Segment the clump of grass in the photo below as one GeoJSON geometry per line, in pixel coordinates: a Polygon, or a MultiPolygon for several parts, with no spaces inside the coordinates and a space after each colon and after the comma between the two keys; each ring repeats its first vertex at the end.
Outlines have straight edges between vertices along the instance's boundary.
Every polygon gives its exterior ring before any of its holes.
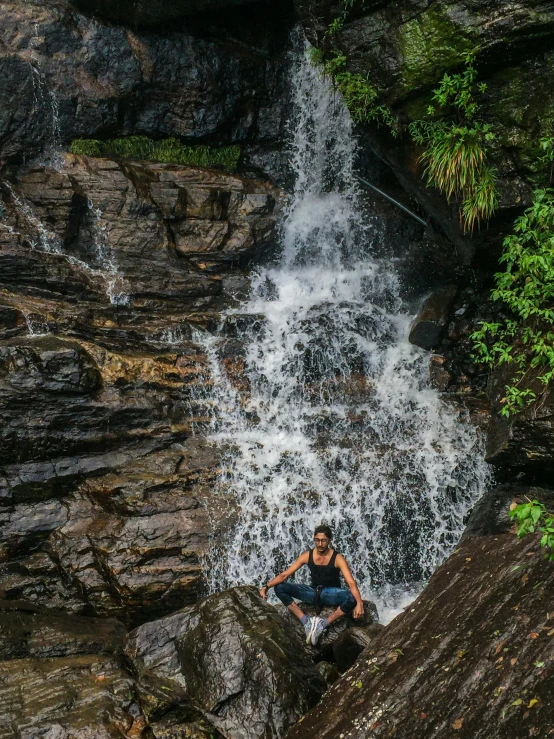
{"type": "MultiPolygon", "coordinates": [[[[428,106],[428,119],[411,122],[409,129],[414,141],[425,148],[420,159],[424,163],[427,182],[441,190],[449,200],[453,198],[459,202],[460,219],[465,232],[471,232],[480,221],[489,219],[497,208],[496,179],[495,172],[487,163],[488,150],[495,136],[490,125],[476,119],[478,108],[474,95],[477,72],[474,66],[474,56],[471,52],[466,58],[466,68],[462,73],[451,75],[445,74],[440,85],[433,93],[433,105],[428,106]]],[[[486,85],[482,83],[476,86],[479,92],[486,91],[486,85]]]]}
{"type": "Polygon", "coordinates": [[[211,167],[215,166],[232,171],[237,168],[241,152],[238,145],[217,147],[202,145],[186,146],[174,137],[156,141],[145,136],[131,136],[103,141],[92,139],[77,139],[72,142],[70,150],[73,154],[95,157],[116,158],[125,158],[170,163],[188,166],[211,167]]]}

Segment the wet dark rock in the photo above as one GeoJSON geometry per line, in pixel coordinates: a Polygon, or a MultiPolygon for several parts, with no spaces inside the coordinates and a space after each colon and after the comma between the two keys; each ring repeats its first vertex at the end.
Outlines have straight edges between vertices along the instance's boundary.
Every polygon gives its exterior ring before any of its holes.
{"type": "Polygon", "coordinates": [[[448,322],[450,309],[457,293],[457,285],[446,285],[437,290],[425,300],[411,327],[409,337],[409,342],[425,349],[433,349],[439,345],[441,337],[448,322]]]}
{"type": "Polygon", "coordinates": [[[5,660],[27,658],[62,657],[85,654],[112,655],[122,649],[126,630],[122,623],[113,619],[80,618],[68,615],[60,611],[52,611],[19,601],[0,601],[0,661],[5,660]]]}
{"type": "Polygon", "coordinates": [[[151,673],[143,673],[137,683],[137,689],[140,705],[151,731],[156,739],[170,739],[184,737],[192,739],[220,739],[222,736],[217,730],[191,702],[183,688],[173,681],[167,678],[162,679],[151,673]]]}
{"type": "MultiPolygon", "coordinates": [[[[216,309],[232,299],[222,291],[223,275],[245,281],[248,267],[237,267],[273,244],[280,192],[268,184],[216,171],[145,163],[123,163],[66,156],[55,167],[25,167],[14,176],[15,190],[6,189],[5,228],[0,230],[0,271],[4,324],[41,332],[49,335],[8,337],[0,347],[0,598],[25,600],[78,614],[114,616],[133,626],[196,601],[203,588],[202,558],[209,534],[208,514],[204,506],[217,468],[218,452],[191,434],[209,419],[210,408],[203,399],[209,378],[206,357],[192,339],[195,328],[216,330],[219,320],[216,309]],[[110,301],[110,287],[127,293],[130,306],[110,301]],[[221,227],[226,238],[215,246],[209,234],[221,227]],[[186,224],[201,224],[202,229],[192,237],[186,224]]],[[[214,503],[209,516],[215,528],[223,514],[214,503]]]]}
{"type": "Polygon", "coordinates": [[[8,305],[4,305],[0,304],[0,340],[4,340],[27,331],[27,326],[24,314],[20,311],[8,305]]]}
{"type": "MultiPolygon", "coordinates": [[[[180,30],[174,23],[162,33],[143,32],[104,23],[80,13],[66,0],[52,2],[4,0],[0,7],[0,39],[2,43],[0,98],[0,158],[27,159],[51,145],[66,145],[78,137],[99,139],[139,134],[159,139],[170,136],[230,143],[241,142],[274,147],[282,138],[284,112],[286,53],[288,47],[289,13],[279,8],[279,24],[270,9],[260,13],[247,8],[239,18],[237,9],[220,21],[211,15],[200,27],[187,25],[180,30]]],[[[140,3],[141,9],[159,14],[163,6],[167,19],[178,4],[158,1],[140,3]]],[[[104,7],[114,8],[114,2],[103,2],[104,7]]],[[[126,14],[124,20],[132,24],[132,15],[126,14]]]]}
{"type": "Polygon", "coordinates": [[[80,344],[51,336],[14,339],[0,346],[0,379],[4,393],[11,391],[15,393],[30,393],[43,392],[76,395],[90,395],[101,386],[101,375],[93,359],[80,344]]]}
{"type": "Polygon", "coordinates": [[[73,4],[81,10],[120,23],[136,26],[160,26],[187,16],[249,4],[260,0],[104,0],[73,0],[73,4]]]}
{"type": "Polygon", "coordinates": [[[336,664],[324,661],[320,661],[315,665],[317,670],[329,686],[333,683],[339,678],[340,674],[338,668],[336,664]]]}
{"type": "Polygon", "coordinates": [[[549,487],[554,469],[554,427],[553,416],[554,394],[543,386],[536,378],[541,372],[540,368],[531,371],[526,379],[526,385],[536,393],[537,401],[530,406],[507,418],[501,415],[507,386],[513,383],[511,365],[504,364],[493,371],[488,384],[488,392],[491,408],[487,437],[486,461],[504,470],[504,475],[513,476],[521,472],[526,475],[528,481],[549,487]]]}
{"type": "MultiPolygon", "coordinates": [[[[133,626],[197,600],[203,588],[203,571],[201,561],[209,536],[208,516],[202,500],[208,497],[217,457],[216,452],[205,449],[202,440],[193,440],[172,449],[139,456],[119,465],[117,469],[82,482],[76,491],[61,500],[55,498],[40,502],[0,507],[0,597],[11,600],[23,599],[37,604],[60,608],[76,614],[114,616],[133,626]]],[[[217,521],[217,510],[211,513],[217,521]]]]}
{"type": "Polygon", "coordinates": [[[65,739],[76,736],[100,737],[107,739],[136,736],[145,723],[136,700],[134,681],[121,667],[119,660],[126,631],[120,622],[108,619],[80,618],[34,606],[26,602],[0,601],[0,738],[7,739],[19,737],[57,737],[65,739]]]}
{"type": "Polygon", "coordinates": [[[333,654],[338,668],[341,672],[348,670],[356,661],[365,648],[370,644],[372,640],[367,631],[359,627],[351,627],[342,632],[332,645],[333,654]]]}
{"type": "Polygon", "coordinates": [[[17,739],[21,737],[55,737],[59,739],[71,739],[77,736],[87,736],[105,739],[134,739],[145,726],[135,695],[134,682],[113,657],[94,654],[84,654],[71,657],[45,658],[23,658],[0,662],[0,739],[17,739]]]}
{"type": "Polygon", "coordinates": [[[481,536],[494,535],[507,532],[514,527],[514,522],[509,515],[509,508],[512,503],[518,504],[536,499],[545,504],[548,510],[554,511],[554,491],[538,487],[515,483],[507,483],[490,488],[477,503],[471,513],[462,537],[462,541],[471,536],[481,536]]]}
{"type": "Polygon", "coordinates": [[[255,588],[246,586],[228,590],[210,597],[198,604],[157,621],[145,624],[131,633],[128,638],[126,652],[139,676],[153,674],[170,686],[177,685],[183,701],[190,700],[224,736],[278,738],[311,706],[315,704],[325,689],[325,683],[316,670],[300,640],[273,607],[260,599],[255,588]]]}
{"type": "Polygon", "coordinates": [[[438,355],[431,355],[429,363],[430,384],[438,391],[445,391],[451,383],[453,379],[452,375],[448,369],[448,363],[445,357],[438,355]]]}
{"type": "MultiPolygon", "coordinates": [[[[211,170],[152,163],[119,162],[66,155],[55,167],[31,167],[19,172],[14,187],[17,193],[6,191],[7,208],[6,225],[13,228],[0,233],[0,284],[11,291],[60,300],[60,294],[99,304],[94,309],[110,307],[114,314],[114,302],[145,313],[208,309],[222,303],[221,276],[236,264],[271,251],[275,244],[275,230],[283,193],[267,183],[211,170]]],[[[54,316],[47,328],[53,332],[56,321],[54,316]]],[[[28,313],[36,312],[36,307],[28,306],[28,313]]]]}
{"type": "Polygon", "coordinates": [[[540,550],[538,539],[531,537],[520,541],[512,533],[495,536],[471,537],[435,572],[428,585],[411,607],[395,618],[369,646],[351,669],[335,683],[319,704],[287,736],[291,739],[335,739],[343,734],[353,739],[380,737],[440,739],[456,736],[462,739],[503,739],[507,737],[546,736],[551,728],[551,697],[553,682],[551,668],[551,637],[554,627],[550,588],[554,566],[540,550]]]}

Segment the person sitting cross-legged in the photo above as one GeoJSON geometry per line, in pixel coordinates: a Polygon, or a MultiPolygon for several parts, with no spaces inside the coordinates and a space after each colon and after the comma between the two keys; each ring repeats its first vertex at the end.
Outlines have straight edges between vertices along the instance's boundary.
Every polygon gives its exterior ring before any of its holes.
{"type": "Polygon", "coordinates": [[[302,553],[292,565],[271,580],[259,590],[262,599],[266,599],[268,589],[274,586],[276,595],[281,601],[303,624],[306,634],[306,643],[316,645],[324,631],[335,621],[348,614],[353,613],[354,618],[360,618],[365,611],[360,593],[344,557],[331,547],[332,531],[327,525],[321,525],[315,528],[314,537],[315,548],[302,553]],[[311,618],[305,615],[294,599],[311,604],[319,602],[320,605],[339,606],[326,620],[317,616],[311,618]],[[311,576],[311,586],[285,581],[304,565],[308,566],[311,576]],[[341,572],[350,590],[341,588],[340,575],[341,572]]]}

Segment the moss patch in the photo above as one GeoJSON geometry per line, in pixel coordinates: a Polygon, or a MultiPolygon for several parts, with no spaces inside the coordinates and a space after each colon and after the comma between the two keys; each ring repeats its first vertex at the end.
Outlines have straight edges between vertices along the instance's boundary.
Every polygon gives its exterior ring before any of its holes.
{"type": "Polygon", "coordinates": [[[231,171],[236,169],[239,161],[241,151],[239,146],[212,147],[203,145],[185,146],[175,138],[170,138],[156,141],[144,136],[133,136],[103,141],[90,139],[77,139],[72,142],[70,150],[73,154],[95,157],[116,158],[125,158],[155,161],[189,166],[210,167],[216,166],[231,171]]]}
{"type": "Polygon", "coordinates": [[[507,68],[498,72],[489,81],[489,99],[485,106],[485,116],[494,123],[499,145],[509,152],[517,167],[533,177],[543,181],[551,166],[546,166],[541,160],[542,151],[539,142],[542,137],[554,135],[554,108],[550,94],[544,92],[554,88],[554,54],[549,54],[546,58],[530,61],[517,67],[507,68]],[[541,79],[542,85],[536,85],[536,79],[541,79]]]}
{"type": "Polygon", "coordinates": [[[440,80],[444,73],[458,66],[463,62],[465,55],[473,46],[465,30],[451,21],[441,8],[432,7],[416,18],[402,25],[399,30],[399,43],[403,58],[403,81],[407,88],[412,89],[433,84],[440,80]]]}

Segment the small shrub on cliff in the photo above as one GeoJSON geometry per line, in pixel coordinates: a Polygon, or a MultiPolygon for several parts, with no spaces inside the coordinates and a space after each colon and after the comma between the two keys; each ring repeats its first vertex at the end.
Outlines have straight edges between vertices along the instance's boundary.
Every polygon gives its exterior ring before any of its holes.
{"type": "MultiPolygon", "coordinates": [[[[459,204],[460,219],[465,232],[472,231],[481,220],[489,219],[497,206],[494,170],[487,164],[487,149],[495,137],[490,125],[476,120],[478,106],[474,96],[477,74],[474,64],[474,56],[471,52],[466,58],[466,69],[458,74],[445,74],[439,86],[433,93],[433,104],[428,107],[428,119],[411,122],[409,129],[415,142],[424,147],[421,160],[424,164],[428,184],[435,186],[443,192],[449,200],[456,199],[459,204]]],[[[483,83],[476,88],[483,93],[487,86],[483,83]]]]}
{"type": "Polygon", "coordinates": [[[492,293],[493,300],[501,301],[509,311],[511,317],[501,323],[481,323],[481,328],[472,335],[476,359],[491,368],[505,364],[513,365],[513,380],[506,388],[501,414],[508,417],[534,402],[541,387],[546,390],[554,377],[554,189],[535,190],[533,204],[515,221],[514,234],[505,237],[503,253],[500,262],[505,265],[505,271],[495,274],[496,287],[492,293]]]}
{"type": "Polygon", "coordinates": [[[517,525],[517,537],[521,538],[529,534],[536,532],[542,533],[541,542],[541,546],[545,547],[548,551],[548,556],[551,561],[554,561],[554,514],[547,512],[545,506],[537,500],[533,500],[526,503],[514,506],[510,511],[510,517],[516,521],[517,525]]]}
{"type": "Polygon", "coordinates": [[[218,166],[228,170],[236,169],[240,155],[240,146],[212,147],[203,145],[185,146],[177,138],[170,138],[156,141],[144,136],[133,136],[103,141],[95,140],[77,139],[72,142],[70,150],[73,154],[95,157],[120,158],[128,158],[178,164],[186,166],[196,166],[207,167],[218,166]]]}
{"type": "Polygon", "coordinates": [[[326,59],[323,51],[315,48],[311,53],[312,62],[321,65],[325,74],[332,78],[336,88],[341,94],[353,120],[360,124],[376,123],[378,125],[386,125],[391,131],[393,135],[397,135],[395,119],[387,105],[377,103],[378,94],[367,78],[360,74],[347,71],[347,58],[342,52],[334,50],[331,56],[326,59]]]}

